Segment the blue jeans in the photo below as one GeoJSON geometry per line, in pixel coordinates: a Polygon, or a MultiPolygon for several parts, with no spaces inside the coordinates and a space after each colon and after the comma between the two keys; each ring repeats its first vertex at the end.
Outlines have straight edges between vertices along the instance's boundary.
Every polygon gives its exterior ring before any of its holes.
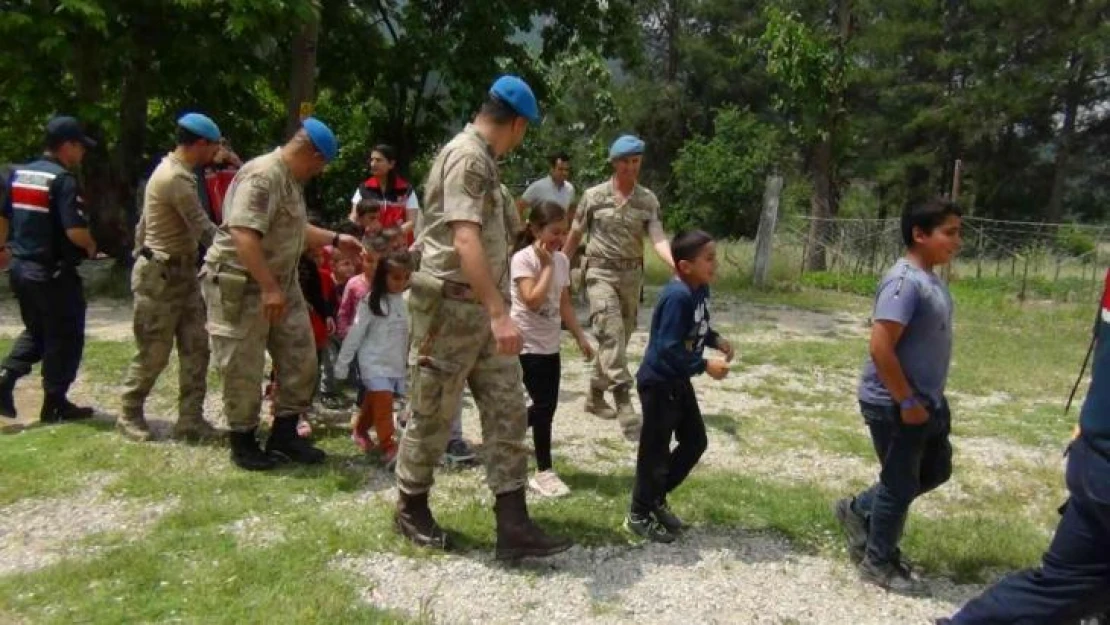
{"type": "Polygon", "coordinates": [[[856,512],[869,519],[869,532],[866,556],[872,563],[883,564],[898,559],[898,544],[901,538],[910,504],[918,497],[938,487],[950,478],[952,465],[952,450],[949,439],[952,416],[945,400],[938,406],[929,407],[930,420],[920,425],[903,424],[898,406],[880,406],[861,402],[861,411],[870,430],[873,446],[881,464],[879,481],[856,497],[853,506],[856,512]]]}
{"type": "Polygon", "coordinates": [[[16,259],[12,264],[9,274],[11,288],[17,299],[25,329],[17,338],[2,366],[18,376],[26,375],[37,362],[42,361],[43,389],[48,396],[63,397],[75,379],[83,353],[86,305],[81,279],[74,268],[52,269],[40,264],[16,259]]]}
{"type": "Polygon", "coordinates": [[[1084,617],[1110,609],[1110,458],[1098,453],[1085,441],[1081,439],[1072,444],[1067,465],[1066,480],[1070,496],[1048,551],[1044,554],[1041,568],[1020,572],[1007,577],[964,606],[951,621],[957,624],[1038,624],[1073,623],[1084,617]]]}

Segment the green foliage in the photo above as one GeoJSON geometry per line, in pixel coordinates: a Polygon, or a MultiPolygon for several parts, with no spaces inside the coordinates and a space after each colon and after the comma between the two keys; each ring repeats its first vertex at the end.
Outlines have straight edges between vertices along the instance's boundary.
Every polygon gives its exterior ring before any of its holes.
{"type": "Polygon", "coordinates": [[[696,136],[685,143],[674,163],[677,193],[675,202],[665,213],[666,224],[673,229],[703,228],[716,236],[754,236],[759,220],[766,177],[781,159],[782,145],[775,127],[761,121],[750,111],[729,107],[716,111],[714,131],[711,136],[696,136]]]}
{"type": "Polygon", "coordinates": [[[1085,262],[1089,262],[1097,246],[1097,240],[1091,233],[1076,226],[1059,228],[1056,239],[1056,247],[1063,253],[1075,257],[1084,257],[1085,262]]]}

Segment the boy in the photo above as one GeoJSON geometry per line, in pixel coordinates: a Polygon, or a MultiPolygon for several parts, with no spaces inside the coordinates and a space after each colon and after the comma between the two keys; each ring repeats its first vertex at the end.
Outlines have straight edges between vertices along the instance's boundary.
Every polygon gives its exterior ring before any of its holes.
{"type": "Polygon", "coordinates": [[[869,359],[865,364],[858,392],[859,403],[881,465],[879,482],[855,497],[842,499],[835,504],[835,513],[846,535],[850,557],[857,563],[861,579],[897,593],[918,594],[926,590],[903,561],[898,545],[912,500],[948,481],[951,472],[950,413],[944,392],[952,351],[952,300],[946,285],[933,271],[935,266],[949,263],[960,247],[961,213],[957,205],[939,198],[908,209],[902,214],[901,233],[908,252],[886,274],[880,283],[874,307],[869,359]]]}
{"type": "Polygon", "coordinates": [[[374,236],[381,232],[383,228],[380,219],[381,204],[378,200],[372,199],[361,199],[356,207],[357,222],[362,231],[362,236],[374,236]]]}
{"type": "Polygon", "coordinates": [[[665,497],[687,478],[707,446],[706,430],[690,378],[703,372],[718,380],[726,376],[734,353],[730,344],[709,327],[708,284],[715,278],[716,266],[715,244],[709,235],[700,231],[677,234],[670,246],[676,268],[676,278],[664,287],[653,315],[648,346],[637,374],[637,388],[643,408],[643,423],[640,435],[635,481],[630,512],[624,523],[625,530],[654,542],[672,543],[685,525],[669,508],[665,497]],[[726,360],[702,358],[706,346],[724,353],[726,360]],[[672,436],[679,444],[671,451],[672,436]]]}

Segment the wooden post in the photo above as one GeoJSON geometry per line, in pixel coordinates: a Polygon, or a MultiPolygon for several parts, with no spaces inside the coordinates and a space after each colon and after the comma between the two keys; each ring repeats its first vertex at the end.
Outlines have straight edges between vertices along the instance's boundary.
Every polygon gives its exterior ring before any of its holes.
{"type": "Polygon", "coordinates": [[[1024,265],[1021,289],[1019,295],[1019,301],[1024,302],[1026,298],[1027,282],[1029,269],[1030,257],[1029,253],[1027,252],[1024,259],[1024,265]]]}
{"type": "Polygon", "coordinates": [[[753,281],[756,287],[762,287],[766,285],[770,271],[774,233],[776,227],[781,195],[783,187],[783,177],[778,175],[769,175],[766,180],[762,211],[757,233],[756,244],[753,281]]]}
{"type": "Polygon", "coordinates": [[[977,279],[981,278],[982,274],[983,239],[983,230],[979,228],[977,237],[976,252],[977,261],[976,276],[977,279]]]}

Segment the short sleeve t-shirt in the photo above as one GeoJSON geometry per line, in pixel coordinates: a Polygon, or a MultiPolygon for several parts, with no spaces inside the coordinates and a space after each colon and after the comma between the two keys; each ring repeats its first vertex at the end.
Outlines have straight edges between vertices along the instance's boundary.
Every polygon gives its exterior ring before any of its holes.
{"type": "Polygon", "coordinates": [[[568,209],[575,199],[575,188],[570,182],[564,182],[561,186],[557,186],[549,175],[530,184],[523,194],[522,199],[532,205],[545,201],[551,201],[561,206],[564,210],[568,209]]]}
{"type": "MultiPolygon", "coordinates": [[[[946,285],[936,274],[916,267],[906,259],[900,259],[881,281],[875,303],[873,321],[893,321],[904,326],[904,330],[894,350],[908,382],[917,395],[938,404],[942,401],[951,359],[953,339],[952,325],[953,301],[946,285]]],[[[869,357],[864,366],[858,394],[859,400],[869,404],[890,405],[894,400],[879,378],[873,359],[869,357]]]]}
{"type": "Polygon", "coordinates": [[[524,344],[522,353],[531,354],[554,354],[559,352],[561,327],[560,302],[563,289],[569,286],[569,261],[563,253],[555,252],[552,256],[553,274],[546,300],[537,312],[529,309],[523,301],[518,280],[522,278],[538,278],[542,269],[541,264],[533,246],[530,245],[514,254],[511,263],[511,317],[521,330],[524,344]]]}

